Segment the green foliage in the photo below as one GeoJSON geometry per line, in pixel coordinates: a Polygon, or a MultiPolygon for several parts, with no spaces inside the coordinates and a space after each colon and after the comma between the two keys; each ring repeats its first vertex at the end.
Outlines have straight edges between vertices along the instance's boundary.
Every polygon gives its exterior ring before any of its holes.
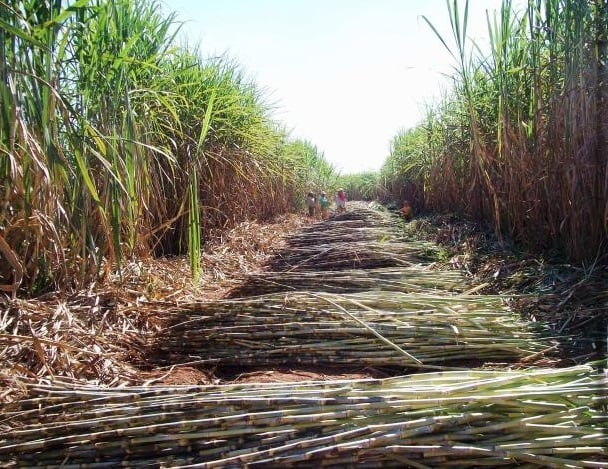
{"type": "Polygon", "coordinates": [[[296,140],[286,142],[281,149],[281,153],[286,162],[293,170],[295,178],[295,185],[302,188],[302,195],[298,200],[298,204],[303,203],[303,194],[309,191],[317,193],[323,190],[330,191],[336,187],[336,182],[337,174],[334,167],[326,160],[322,152],[319,151],[315,145],[305,140],[296,140]]]}
{"type": "Polygon", "coordinates": [[[511,0],[504,0],[498,14],[488,14],[489,52],[485,52],[467,37],[468,2],[446,1],[452,32],[451,41],[425,19],[455,60],[452,90],[438,105],[428,111],[426,120],[414,129],[399,133],[393,140],[391,154],[382,169],[382,186],[388,189],[393,199],[403,198],[403,185],[410,182],[423,192],[424,205],[435,210],[459,213],[493,223],[498,237],[506,234],[534,249],[560,249],[574,259],[593,259],[606,253],[608,187],[606,179],[608,134],[604,124],[608,118],[607,42],[608,8],[604,2],[531,0],[523,12],[513,12],[511,0]]]}
{"type": "Polygon", "coordinates": [[[358,200],[372,200],[381,199],[382,191],[380,188],[380,175],[376,172],[365,172],[361,173],[346,175],[340,177],[338,181],[338,185],[344,188],[349,199],[358,200]]]}
{"type": "Polygon", "coordinates": [[[308,187],[330,185],[335,172],[311,143],[290,141],[287,132],[269,116],[271,110],[258,86],[230,58],[205,59],[201,52],[176,46],[174,34],[175,15],[164,16],[157,0],[78,0],[70,3],[17,0],[0,9],[0,199],[0,257],[10,262],[0,262],[0,289],[7,291],[79,287],[121,266],[124,259],[136,255],[189,253],[193,272],[197,273],[202,247],[209,229],[228,227],[242,219],[269,217],[291,209],[308,187]]]}

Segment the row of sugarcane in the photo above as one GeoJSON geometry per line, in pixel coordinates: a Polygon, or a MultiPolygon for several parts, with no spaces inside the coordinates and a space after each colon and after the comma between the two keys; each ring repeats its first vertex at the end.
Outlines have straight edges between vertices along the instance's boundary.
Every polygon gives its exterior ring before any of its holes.
{"type": "Polygon", "coordinates": [[[393,291],[407,293],[461,293],[472,288],[465,276],[460,271],[454,270],[447,271],[435,269],[430,266],[416,266],[320,271],[302,271],[298,270],[283,272],[268,271],[250,274],[243,278],[243,284],[234,290],[232,297],[258,295],[286,291],[322,291],[328,293],[346,293],[375,291],[382,292],[388,292],[393,291]]]}
{"type": "Polygon", "coordinates": [[[399,467],[429,468],[444,467],[505,467],[608,468],[608,380],[588,365],[569,368],[510,371],[475,370],[417,374],[379,380],[201,386],[103,388],[62,382],[44,383],[23,379],[17,385],[24,389],[25,398],[3,406],[0,427],[0,460],[11,467],[43,467],[50,468],[173,467],[208,468],[231,467],[354,467],[358,468],[399,467]]]}
{"type": "Polygon", "coordinates": [[[271,270],[278,271],[313,271],[359,269],[364,269],[401,266],[409,266],[427,262],[432,258],[430,253],[424,251],[412,243],[397,242],[379,241],[336,242],[321,244],[313,244],[301,247],[295,247],[275,257],[270,264],[271,270]]]}
{"type": "Polygon", "coordinates": [[[161,365],[180,363],[252,366],[301,364],[385,366],[424,369],[455,366],[457,362],[484,363],[508,363],[545,358],[556,346],[541,327],[522,320],[505,305],[504,299],[499,296],[407,294],[399,292],[372,291],[345,295],[299,291],[292,293],[280,293],[182,306],[175,313],[167,312],[168,325],[162,333],[152,338],[148,349],[153,351],[148,359],[161,365]]]}
{"type": "Polygon", "coordinates": [[[385,238],[395,239],[399,235],[394,229],[394,221],[389,213],[378,210],[370,210],[366,208],[357,208],[323,221],[321,224],[314,224],[302,228],[300,232],[290,236],[286,241],[287,245],[291,247],[304,246],[324,242],[346,242],[385,238]]]}
{"type": "Polygon", "coordinates": [[[406,240],[399,237],[394,225],[394,216],[384,210],[359,207],[319,223],[306,227],[303,231],[288,238],[284,249],[280,250],[264,272],[256,272],[243,276],[241,285],[232,291],[231,297],[243,297],[281,291],[322,291],[330,293],[345,293],[362,291],[445,292],[462,292],[468,288],[466,279],[460,271],[438,270],[430,261],[437,257],[437,247],[429,242],[406,240]]]}
{"type": "Polygon", "coordinates": [[[370,269],[386,267],[409,266],[427,263],[436,255],[437,247],[431,243],[422,241],[413,242],[401,240],[394,228],[394,218],[388,212],[361,207],[357,207],[352,210],[306,228],[302,232],[292,236],[286,241],[287,247],[279,252],[268,266],[269,270],[280,272],[312,272],[336,270],[370,269]]]}

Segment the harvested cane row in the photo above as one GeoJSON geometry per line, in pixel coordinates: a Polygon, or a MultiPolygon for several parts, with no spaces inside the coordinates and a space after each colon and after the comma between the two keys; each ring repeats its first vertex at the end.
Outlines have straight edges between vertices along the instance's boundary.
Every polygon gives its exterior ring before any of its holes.
{"type": "Polygon", "coordinates": [[[278,294],[192,305],[189,312],[183,307],[168,318],[172,324],[148,346],[156,352],[149,359],[163,365],[186,363],[251,366],[300,364],[333,365],[394,366],[423,368],[433,365],[453,366],[461,361],[513,363],[529,357],[543,358],[542,350],[551,349],[552,341],[542,338],[540,328],[522,320],[507,308],[500,297],[464,295],[456,296],[407,294],[396,292],[374,291],[347,295],[305,292],[278,294]]]}
{"type": "Polygon", "coordinates": [[[392,291],[408,293],[416,293],[461,292],[470,287],[464,275],[458,271],[441,271],[421,266],[410,267],[365,269],[355,269],[344,271],[322,271],[262,272],[249,275],[243,279],[243,285],[234,290],[231,297],[258,295],[286,291],[322,291],[328,293],[344,293],[374,291],[385,292],[392,291]]]}
{"type": "Polygon", "coordinates": [[[348,212],[338,215],[322,222],[322,229],[319,229],[319,223],[304,228],[298,233],[289,237],[287,244],[291,247],[300,247],[312,244],[320,244],[337,242],[344,243],[356,241],[386,239],[393,239],[397,237],[394,227],[394,219],[387,212],[379,210],[371,210],[366,207],[352,209],[348,212]]]}
{"type": "Polygon", "coordinates": [[[336,243],[312,245],[305,247],[292,248],[286,253],[282,253],[272,260],[269,267],[275,271],[313,271],[379,268],[383,267],[408,266],[423,262],[428,262],[432,258],[418,247],[412,244],[403,242],[360,241],[349,243],[336,243]]]}
{"type": "Polygon", "coordinates": [[[306,231],[290,236],[287,241],[287,245],[292,248],[305,247],[315,244],[345,243],[384,239],[396,239],[396,235],[390,226],[371,227],[345,226],[338,225],[337,222],[323,222],[324,231],[319,231],[317,227],[313,226],[306,231]]]}
{"type": "Polygon", "coordinates": [[[359,203],[352,209],[322,222],[312,225],[286,240],[287,247],[279,252],[268,265],[268,270],[278,272],[319,272],[337,270],[371,269],[391,267],[406,267],[430,262],[436,255],[436,245],[422,241],[405,241],[399,238],[395,229],[395,219],[387,212],[379,209],[373,210],[359,203]]]}
{"type": "Polygon", "coordinates": [[[608,467],[607,380],[585,365],[566,369],[516,371],[480,371],[429,373],[379,380],[190,387],[136,388],[105,388],[70,385],[66,383],[42,384],[24,380],[20,383],[29,398],[3,406],[0,430],[0,459],[11,465],[23,467],[103,468],[126,466],[133,467],[408,467],[425,468],[448,467],[608,467]]]}

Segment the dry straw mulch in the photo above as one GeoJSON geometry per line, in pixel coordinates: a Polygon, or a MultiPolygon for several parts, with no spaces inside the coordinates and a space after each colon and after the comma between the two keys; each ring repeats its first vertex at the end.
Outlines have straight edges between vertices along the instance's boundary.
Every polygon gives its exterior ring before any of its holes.
{"type": "Polygon", "coordinates": [[[9,300],[6,296],[0,300],[0,378],[5,386],[3,396],[6,400],[15,389],[10,385],[12,376],[19,375],[35,378],[49,378],[60,377],[88,381],[104,385],[141,384],[161,379],[171,382],[179,381],[205,383],[209,378],[206,372],[190,368],[155,372],[145,363],[146,337],[156,334],[163,326],[167,310],[192,301],[210,301],[221,298],[238,285],[241,278],[260,269],[282,245],[286,236],[295,232],[308,221],[297,215],[282,216],[271,223],[245,222],[226,233],[218,233],[207,243],[203,257],[203,272],[199,281],[194,284],[186,257],[134,260],[123,267],[120,277],[117,273],[106,282],[91,286],[88,290],[66,295],[61,292],[51,293],[38,298],[9,300]]]}

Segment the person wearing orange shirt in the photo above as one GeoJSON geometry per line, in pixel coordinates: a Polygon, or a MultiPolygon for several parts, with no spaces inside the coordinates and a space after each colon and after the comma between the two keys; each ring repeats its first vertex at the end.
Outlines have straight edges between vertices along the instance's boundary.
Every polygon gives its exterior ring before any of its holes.
{"type": "Polygon", "coordinates": [[[406,199],[403,203],[403,205],[400,210],[401,213],[404,218],[409,221],[412,218],[413,214],[413,210],[411,204],[406,199]]]}

